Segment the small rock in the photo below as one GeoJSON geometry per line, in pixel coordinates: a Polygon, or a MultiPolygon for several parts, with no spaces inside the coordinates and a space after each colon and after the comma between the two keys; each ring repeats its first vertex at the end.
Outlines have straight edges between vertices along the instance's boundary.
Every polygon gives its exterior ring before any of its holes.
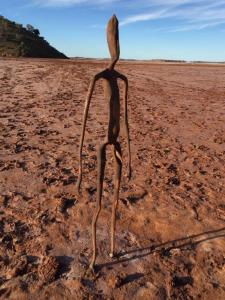
{"type": "Polygon", "coordinates": [[[170,153],[171,150],[169,148],[165,148],[164,151],[165,155],[166,154],[170,153]]]}
{"type": "Polygon", "coordinates": [[[180,184],[180,180],[176,175],[175,177],[171,177],[168,182],[168,184],[173,184],[171,185],[179,186],[180,184]]]}
{"type": "Polygon", "coordinates": [[[175,164],[172,164],[166,169],[170,172],[175,172],[176,173],[177,172],[177,168],[175,164]]]}
{"type": "Polygon", "coordinates": [[[175,249],[171,249],[170,252],[172,256],[177,256],[181,254],[181,250],[177,248],[175,249]]]}

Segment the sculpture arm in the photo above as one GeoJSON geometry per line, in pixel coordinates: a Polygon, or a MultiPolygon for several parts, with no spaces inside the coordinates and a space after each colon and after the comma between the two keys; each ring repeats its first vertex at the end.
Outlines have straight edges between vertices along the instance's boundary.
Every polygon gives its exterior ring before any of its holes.
{"type": "Polygon", "coordinates": [[[128,79],[124,75],[120,74],[120,78],[124,81],[125,85],[124,93],[123,97],[124,105],[124,113],[125,131],[127,141],[128,153],[128,179],[132,178],[131,177],[131,159],[130,142],[129,130],[128,115],[127,105],[128,95],[128,79]]]}
{"type": "Polygon", "coordinates": [[[82,179],[82,152],[86,125],[87,119],[90,103],[93,93],[96,81],[99,79],[97,74],[92,80],[89,86],[89,87],[85,103],[85,107],[84,111],[82,127],[82,131],[80,139],[79,156],[79,168],[78,175],[77,188],[79,191],[81,183],[82,179]]]}

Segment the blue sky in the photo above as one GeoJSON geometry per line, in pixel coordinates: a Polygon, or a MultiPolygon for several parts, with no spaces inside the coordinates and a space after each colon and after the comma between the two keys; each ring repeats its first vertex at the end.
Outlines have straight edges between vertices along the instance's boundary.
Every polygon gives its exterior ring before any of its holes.
{"type": "Polygon", "coordinates": [[[30,24],[39,29],[42,35],[55,47],[69,56],[102,57],[109,57],[105,34],[105,27],[110,16],[115,13],[120,21],[121,58],[152,59],[162,58],[169,59],[200,60],[217,61],[225,61],[225,0],[0,0],[0,14],[23,25],[30,24]]]}

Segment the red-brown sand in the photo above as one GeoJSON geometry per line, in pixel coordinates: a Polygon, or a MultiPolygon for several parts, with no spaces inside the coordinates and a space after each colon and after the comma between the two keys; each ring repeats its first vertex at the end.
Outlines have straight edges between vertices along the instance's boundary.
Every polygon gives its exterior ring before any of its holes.
{"type": "Polygon", "coordinates": [[[65,61],[29,59],[0,60],[0,250],[0,299],[122,299],[206,299],[225,299],[225,66],[213,65],[155,64],[151,63],[123,62],[118,65],[118,70],[128,76],[130,88],[128,101],[133,173],[130,183],[126,178],[127,156],[125,140],[122,129],[121,138],[123,149],[123,177],[117,216],[116,241],[117,258],[112,260],[108,257],[110,242],[110,223],[113,188],[113,165],[112,148],[107,150],[107,165],[102,203],[103,208],[99,218],[97,233],[98,250],[96,278],[85,272],[92,254],[91,223],[96,201],[96,145],[103,140],[107,126],[108,104],[104,100],[101,82],[97,82],[96,91],[91,103],[83,152],[84,174],[81,195],[77,194],[75,188],[78,166],[78,150],[85,97],[91,77],[106,66],[106,62],[88,61],[65,61]]]}

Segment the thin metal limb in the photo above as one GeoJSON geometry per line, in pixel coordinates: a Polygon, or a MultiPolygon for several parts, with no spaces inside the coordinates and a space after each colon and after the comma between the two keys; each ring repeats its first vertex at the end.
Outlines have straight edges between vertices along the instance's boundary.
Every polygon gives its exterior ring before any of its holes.
{"type": "Polygon", "coordinates": [[[114,162],[115,166],[114,183],[114,196],[112,210],[111,229],[111,246],[110,257],[114,257],[115,235],[116,215],[116,210],[118,205],[119,193],[121,178],[122,167],[122,163],[121,148],[119,143],[116,143],[114,146],[114,162]]]}
{"type": "Polygon", "coordinates": [[[84,138],[85,134],[85,130],[87,119],[91,99],[93,94],[96,81],[100,79],[104,76],[105,72],[106,71],[104,71],[95,75],[92,80],[89,86],[89,87],[85,103],[85,107],[84,112],[82,127],[82,133],[80,138],[79,155],[79,163],[78,178],[76,186],[78,191],[79,191],[82,179],[82,153],[84,138]]]}
{"type": "Polygon", "coordinates": [[[96,256],[96,225],[99,214],[101,210],[101,204],[102,192],[104,176],[105,167],[106,159],[106,147],[107,143],[106,143],[99,145],[97,160],[98,158],[98,169],[97,188],[97,204],[96,209],[92,222],[92,233],[93,251],[93,255],[92,260],[90,264],[89,268],[93,270],[95,264],[96,256]]]}
{"type": "Polygon", "coordinates": [[[78,191],[80,188],[80,187],[82,179],[82,151],[84,139],[86,123],[87,121],[88,112],[90,104],[90,101],[93,93],[96,80],[96,75],[91,82],[89,88],[87,96],[85,103],[84,115],[83,117],[82,132],[80,140],[79,155],[79,165],[78,176],[78,180],[76,185],[78,191]]]}
{"type": "Polygon", "coordinates": [[[128,88],[129,90],[128,80],[126,76],[118,72],[117,71],[118,78],[120,78],[125,84],[124,92],[123,94],[124,110],[124,114],[125,130],[127,142],[128,152],[128,170],[127,174],[129,181],[131,178],[132,173],[131,164],[131,156],[130,145],[130,141],[128,117],[127,100],[128,102],[128,88]]]}
{"type": "Polygon", "coordinates": [[[130,143],[129,131],[128,120],[127,104],[128,94],[128,81],[126,77],[124,75],[125,79],[124,81],[125,83],[125,87],[123,99],[124,99],[124,114],[125,128],[127,140],[128,154],[128,178],[130,181],[131,177],[131,160],[130,143]]]}

